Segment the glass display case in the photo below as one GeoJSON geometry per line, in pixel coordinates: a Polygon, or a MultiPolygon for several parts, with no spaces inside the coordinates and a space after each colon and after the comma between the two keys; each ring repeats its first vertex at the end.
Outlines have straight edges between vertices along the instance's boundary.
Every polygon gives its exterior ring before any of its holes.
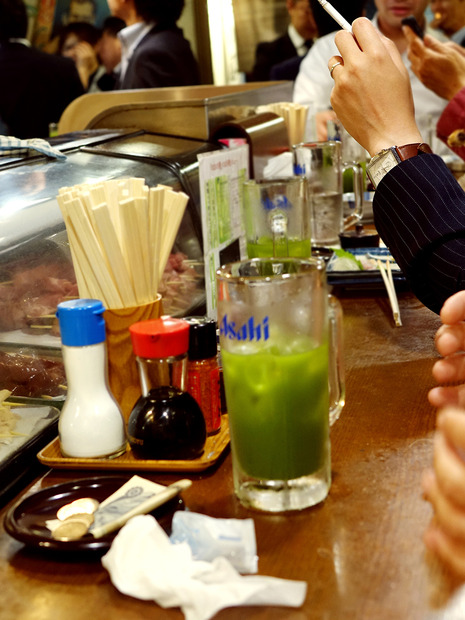
{"type": "Polygon", "coordinates": [[[159,289],[162,296],[164,313],[176,316],[201,313],[204,307],[205,297],[197,154],[221,148],[203,141],[150,134],[141,130],[93,130],[72,133],[57,140],[68,158],[63,163],[40,156],[24,159],[9,157],[0,159],[0,288],[0,389],[7,388],[14,396],[30,398],[63,399],[66,392],[66,381],[61,361],[59,332],[55,315],[57,304],[66,299],[79,296],[64,223],[56,198],[60,188],[85,183],[94,183],[117,178],[142,177],[150,188],[162,184],[187,193],[189,201],[159,289]]]}

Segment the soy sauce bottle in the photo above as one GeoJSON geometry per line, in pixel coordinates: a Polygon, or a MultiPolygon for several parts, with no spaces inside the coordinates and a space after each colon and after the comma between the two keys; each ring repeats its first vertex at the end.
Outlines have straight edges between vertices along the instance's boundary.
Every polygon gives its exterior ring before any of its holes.
{"type": "Polygon", "coordinates": [[[196,401],[186,390],[187,362],[187,354],[189,343],[189,322],[165,316],[158,319],[142,321],[131,326],[130,331],[133,348],[138,366],[142,394],[136,403],[130,415],[128,425],[128,438],[134,454],[137,458],[150,459],[170,459],[174,460],[199,458],[203,452],[206,439],[206,426],[202,412],[196,401]]]}

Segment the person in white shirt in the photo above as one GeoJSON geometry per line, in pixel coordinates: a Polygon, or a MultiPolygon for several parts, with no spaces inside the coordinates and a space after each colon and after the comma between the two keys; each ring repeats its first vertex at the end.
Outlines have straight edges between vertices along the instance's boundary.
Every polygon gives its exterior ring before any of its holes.
{"type": "MultiPolygon", "coordinates": [[[[375,0],[377,11],[372,22],[383,34],[394,42],[409,72],[415,107],[416,121],[425,141],[429,143],[437,154],[451,154],[450,150],[440,140],[435,138],[434,131],[437,121],[448,102],[424,86],[411,70],[407,55],[408,43],[402,29],[401,20],[409,15],[414,15],[421,27],[426,26],[424,12],[429,0],[400,0],[395,4],[388,0],[375,0]]],[[[327,120],[336,120],[336,114],[331,110],[330,99],[333,82],[327,68],[328,58],[338,53],[334,41],[336,31],[318,40],[300,65],[300,70],[295,83],[293,98],[295,102],[310,105],[310,113],[315,115],[316,123],[316,137],[320,140],[327,140],[327,120]]],[[[426,32],[438,36],[437,31],[432,31],[427,27],[426,32]]]]}

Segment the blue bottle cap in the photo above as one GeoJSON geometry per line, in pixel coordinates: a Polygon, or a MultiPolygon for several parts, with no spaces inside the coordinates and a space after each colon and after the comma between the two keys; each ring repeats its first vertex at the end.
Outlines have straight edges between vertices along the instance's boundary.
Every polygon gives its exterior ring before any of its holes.
{"type": "Polygon", "coordinates": [[[56,315],[59,321],[62,344],[68,346],[84,346],[96,344],[104,342],[106,338],[105,325],[105,321],[103,315],[105,308],[101,301],[93,299],[76,299],[58,304],[56,315]]]}

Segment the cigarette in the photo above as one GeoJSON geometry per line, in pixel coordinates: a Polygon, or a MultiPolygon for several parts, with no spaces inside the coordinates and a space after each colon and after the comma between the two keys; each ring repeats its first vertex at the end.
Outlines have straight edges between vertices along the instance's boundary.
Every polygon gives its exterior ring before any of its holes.
{"type": "Polygon", "coordinates": [[[341,28],[349,32],[352,32],[352,28],[350,24],[345,19],[327,0],[318,0],[320,4],[327,12],[338,24],[341,28]]]}

